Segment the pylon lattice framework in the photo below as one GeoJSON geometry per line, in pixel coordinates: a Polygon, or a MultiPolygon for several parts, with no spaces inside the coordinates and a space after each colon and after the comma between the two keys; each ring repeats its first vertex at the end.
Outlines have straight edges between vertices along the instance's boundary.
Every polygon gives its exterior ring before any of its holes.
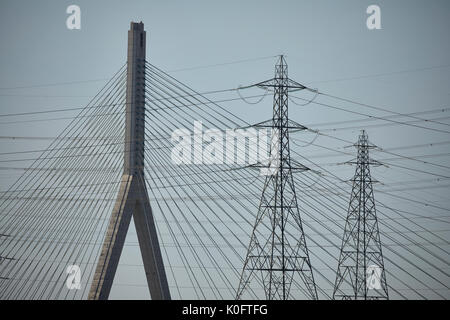
{"type": "MultiPolygon", "coordinates": [[[[282,55],[276,65],[274,78],[256,85],[261,88],[273,90],[274,94],[273,116],[266,126],[275,129],[278,133],[274,138],[279,140],[272,144],[271,154],[275,151],[279,154],[276,172],[266,177],[254,228],[252,234],[237,293],[237,299],[242,298],[245,290],[253,290],[249,284],[258,281],[262,286],[267,300],[284,300],[293,298],[291,291],[292,282],[300,283],[307,298],[317,299],[317,293],[299,211],[292,172],[296,170],[309,170],[302,165],[291,161],[289,143],[289,129],[306,129],[288,119],[288,92],[302,90],[306,87],[288,78],[287,65],[284,57],[282,55]]],[[[268,165],[273,167],[273,163],[268,165]]]]}
{"type": "Polygon", "coordinates": [[[336,280],[332,299],[352,299],[356,300],[377,299],[389,299],[388,291],[378,224],[370,169],[370,165],[380,165],[377,161],[370,159],[368,150],[376,146],[369,144],[367,133],[363,130],[356,145],[358,151],[356,161],[348,162],[356,165],[355,175],[352,180],[353,184],[341,249],[336,276],[336,280]]]}

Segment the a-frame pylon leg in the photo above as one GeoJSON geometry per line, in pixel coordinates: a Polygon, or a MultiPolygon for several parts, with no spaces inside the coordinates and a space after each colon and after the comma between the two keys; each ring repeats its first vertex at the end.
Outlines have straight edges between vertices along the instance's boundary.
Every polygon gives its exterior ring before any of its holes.
{"type": "Polygon", "coordinates": [[[89,294],[88,299],[93,300],[101,300],[108,299],[123,247],[126,236],[132,216],[134,220],[148,285],[152,299],[156,300],[165,299],[170,299],[170,294],[154,222],[150,205],[145,186],[142,179],[128,175],[123,175],[119,192],[109,223],[100,256],[96,269],[89,294]]]}
{"type": "Polygon", "coordinates": [[[170,300],[170,294],[164,267],[152,211],[149,201],[147,192],[143,178],[139,176],[135,183],[137,188],[136,193],[139,197],[138,201],[136,201],[135,208],[133,212],[133,216],[145,271],[148,285],[152,299],[155,300],[170,300]]]}
{"type": "Polygon", "coordinates": [[[129,175],[123,175],[117,199],[113,210],[110,219],[100,255],[91,285],[90,291],[88,297],[89,300],[103,300],[108,299],[112,284],[117,268],[132,215],[132,204],[129,202],[135,202],[129,197],[132,184],[133,177],[129,175]]]}

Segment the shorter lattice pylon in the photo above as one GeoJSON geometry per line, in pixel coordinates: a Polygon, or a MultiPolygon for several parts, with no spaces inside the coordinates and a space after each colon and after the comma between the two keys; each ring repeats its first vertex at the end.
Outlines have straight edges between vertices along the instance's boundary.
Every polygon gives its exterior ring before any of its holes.
{"type": "Polygon", "coordinates": [[[369,158],[369,149],[376,147],[369,143],[367,133],[363,130],[356,145],[358,151],[356,161],[350,161],[351,164],[356,164],[355,176],[352,180],[353,184],[338,264],[336,279],[333,295],[333,299],[350,299],[355,300],[378,299],[389,299],[388,290],[379,231],[370,169],[370,165],[381,165],[376,161],[369,158]]]}

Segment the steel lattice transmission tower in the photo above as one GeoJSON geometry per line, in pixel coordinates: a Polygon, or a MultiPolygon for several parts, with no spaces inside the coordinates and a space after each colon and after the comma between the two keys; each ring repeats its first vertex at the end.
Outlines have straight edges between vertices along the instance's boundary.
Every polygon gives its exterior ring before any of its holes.
{"type": "MultiPolygon", "coordinates": [[[[292,171],[298,170],[303,171],[309,169],[290,159],[289,134],[290,129],[302,130],[304,127],[290,120],[288,116],[288,92],[305,89],[306,87],[288,78],[288,68],[284,57],[280,56],[275,68],[275,78],[255,85],[261,88],[274,91],[273,118],[256,126],[272,128],[278,133],[272,136],[272,145],[270,153],[277,155],[275,170],[270,174],[266,178],[255,223],[243,268],[237,292],[237,299],[243,298],[244,291],[253,289],[250,284],[259,284],[263,289],[267,300],[281,300],[292,299],[291,288],[293,281],[300,285],[307,298],[317,299],[317,293],[299,210],[292,171]]],[[[274,163],[269,163],[270,168],[274,168],[274,163]]]]}
{"type": "Polygon", "coordinates": [[[375,299],[388,299],[388,291],[378,224],[372,182],[370,165],[381,165],[376,161],[369,158],[369,150],[376,147],[369,143],[367,133],[363,130],[356,145],[358,151],[356,161],[348,162],[356,165],[355,175],[352,180],[353,184],[341,249],[333,295],[333,299],[352,299],[356,300],[375,299]]]}

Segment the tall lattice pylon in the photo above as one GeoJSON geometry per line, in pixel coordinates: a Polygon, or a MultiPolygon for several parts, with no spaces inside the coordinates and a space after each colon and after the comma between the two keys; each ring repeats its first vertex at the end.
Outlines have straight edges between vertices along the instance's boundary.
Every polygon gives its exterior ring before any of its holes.
{"type": "Polygon", "coordinates": [[[257,84],[258,87],[274,91],[273,117],[266,125],[262,124],[257,125],[273,128],[278,134],[271,136],[278,141],[272,141],[271,154],[277,155],[276,165],[269,163],[270,168],[276,168],[266,178],[255,223],[243,268],[237,292],[237,299],[245,298],[246,289],[255,292],[255,287],[263,288],[267,300],[283,300],[295,298],[291,291],[291,285],[295,281],[307,298],[317,299],[317,293],[299,210],[292,172],[296,170],[309,170],[305,167],[290,160],[289,129],[306,129],[290,120],[288,114],[288,91],[297,91],[307,88],[288,78],[288,68],[284,57],[280,56],[275,68],[275,78],[257,84]]]}
{"type": "Polygon", "coordinates": [[[369,143],[368,136],[363,129],[356,145],[358,151],[356,161],[348,162],[356,165],[355,175],[352,180],[353,184],[350,201],[338,264],[336,279],[333,295],[333,299],[352,299],[356,300],[377,299],[388,299],[388,291],[378,224],[370,169],[370,165],[380,165],[377,161],[370,159],[369,149],[376,147],[369,143]]]}

